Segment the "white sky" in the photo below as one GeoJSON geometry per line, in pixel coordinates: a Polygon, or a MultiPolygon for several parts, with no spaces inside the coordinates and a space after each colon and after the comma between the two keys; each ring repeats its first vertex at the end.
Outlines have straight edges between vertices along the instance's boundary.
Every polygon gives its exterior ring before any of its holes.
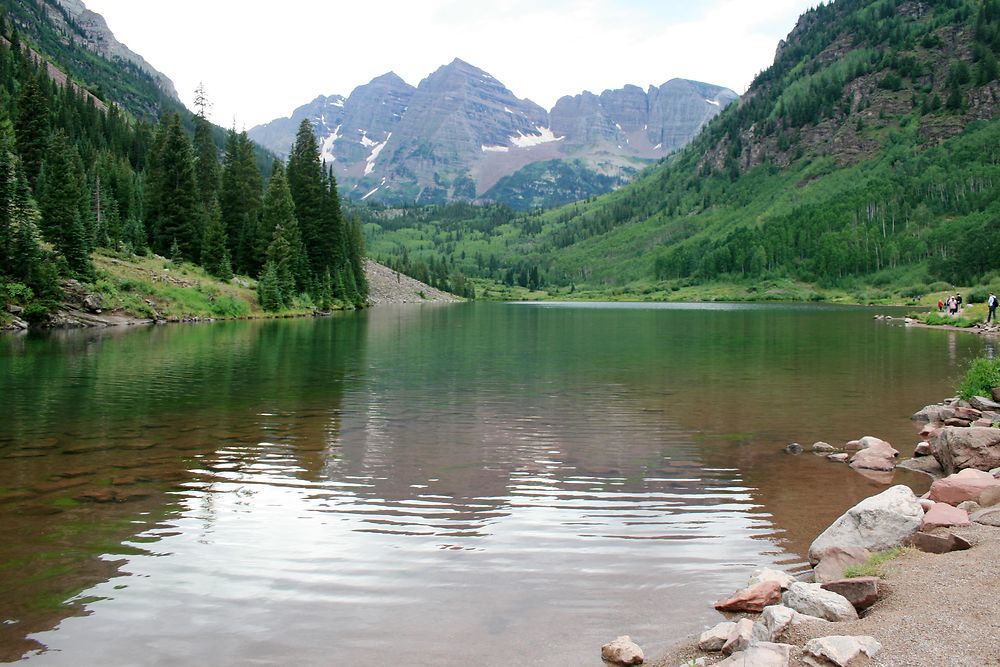
{"type": "Polygon", "coordinates": [[[560,96],[590,90],[596,93],[630,83],[644,87],[678,77],[724,85],[742,94],[756,73],[771,64],[777,43],[789,33],[801,12],[817,4],[816,0],[465,0],[287,0],[275,3],[256,0],[85,0],[85,5],[104,16],[116,37],[173,80],[182,100],[191,108],[195,86],[202,81],[214,106],[210,116],[217,125],[248,127],[283,116],[319,95],[343,94],[391,69],[412,85],[457,56],[492,74],[516,94],[550,109],[560,96]]]}

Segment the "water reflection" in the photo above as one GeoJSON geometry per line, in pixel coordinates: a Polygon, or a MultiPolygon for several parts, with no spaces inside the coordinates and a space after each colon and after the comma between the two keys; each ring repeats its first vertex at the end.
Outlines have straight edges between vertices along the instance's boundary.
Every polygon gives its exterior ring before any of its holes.
{"type": "Polygon", "coordinates": [[[750,568],[766,562],[799,563],[813,535],[854,501],[883,487],[818,457],[788,457],[779,452],[790,439],[835,441],[873,432],[901,444],[913,432],[905,417],[915,406],[940,397],[958,365],[983,348],[975,336],[943,341],[937,333],[873,328],[863,312],[745,308],[732,311],[547,308],[477,305],[442,309],[388,308],[331,320],[227,324],[0,340],[0,390],[12,416],[0,429],[0,526],[18,538],[0,544],[0,607],[10,623],[0,626],[0,656],[48,664],[125,664],[141,649],[147,664],[276,662],[321,663],[332,654],[359,665],[394,660],[404,664],[454,664],[453,642],[475,645],[477,662],[506,665],[538,654],[538,664],[580,664],[610,635],[629,632],[651,650],[713,618],[708,602],[739,584],[750,568]]]}

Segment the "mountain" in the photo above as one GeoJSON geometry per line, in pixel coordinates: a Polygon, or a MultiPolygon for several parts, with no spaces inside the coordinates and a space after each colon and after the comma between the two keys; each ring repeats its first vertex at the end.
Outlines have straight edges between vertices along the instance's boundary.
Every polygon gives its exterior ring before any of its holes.
{"type": "Polygon", "coordinates": [[[738,97],[726,88],[677,79],[644,91],[632,85],[595,95],[588,93],[560,99],[550,113],[530,100],[521,100],[492,75],[458,58],[429,75],[414,88],[391,72],[355,89],[347,99],[340,96],[321,97],[295,110],[291,116],[249,129],[250,137],[279,154],[286,153],[303,118],[313,121],[325,156],[334,165],[341,187],[351,199],[396,204],[430,204],[458,200],[498,200],[519,208],[565,202],[568,195],[587,197],[614,189],[649,162],[664,157],[684,144],[708,121],[738,97]]]}
{"type": "MultiPolygon", "coordinates": [[[[717,282],[739,285],[746,298],[783,298],[784,285],[806,283],[840,291],[859,301],[907,298],[969,282],[1000,283],[1000,119],[1000,0],[837,0],[806,12],[777,50],[773,65],[758,75],[744,96],[708,123],[685,149],[608,195],[535,214],[517,217],[494,211],[474,212],[464,224],[449,210],[417,211],[389,221],[374,213],[368,218],[372,253],[394,263],[436,261],[466,275],[497,281],[538,273],[535,285],[586,286],[641,298],[669,298],[674,291],[717,282]],[[433,242],[419,246],[406,241],[418,236],[433,242]]],[[[576,117],[599,118],[600,99],[585,95],[572,99],[576,117]]],[[[656,140],[639,134],[639,114],[626,123],[617,122],[633,143],[656,140]]],[[[619,97],[641,110],[641,91],[630,89],[619,97]]],[[[588,140],[609,143],[606,135],[592,129],[588,140]]]]}
{"type": "Polygon", "coordinates": [[[134,115],[142,117],[157,117],[164,109],[177,110],[183,109],[171,80],[117,40],[102,16],[87,9],[81,0],[0,0],[0,5],[20,32],[36,45],[38,50],[54,61],[72,78],[103,101],[116,103],[134,115]]]}

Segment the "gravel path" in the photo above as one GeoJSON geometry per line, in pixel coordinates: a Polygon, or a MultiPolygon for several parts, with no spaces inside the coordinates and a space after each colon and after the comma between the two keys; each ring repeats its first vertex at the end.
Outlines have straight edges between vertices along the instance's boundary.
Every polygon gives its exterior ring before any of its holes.
{"type": "MultiPolygon", "coordinates": [[[[885,566],[884,594],[861,620],[827,626],[799,626],[783,641],[801,646],[810,638],[831,635],[872,635],[884,648],[867,664],[882,667],[971,667],[1000,666],[1000,529],[974,524],[970,527],[951,529],[975,545],[969,550],[940,555],[911,551],[885,566]]],[[[696,639],[691,639],[650,663],[655,667],[677,667],[690,658],[705,655],[696,649],[696,639]]],[[[792,659],[791,667],[801,667],[807,663],[792,659]]],[[[708,664],[721,660],[721,656],[713,653],[708,664]]]]}

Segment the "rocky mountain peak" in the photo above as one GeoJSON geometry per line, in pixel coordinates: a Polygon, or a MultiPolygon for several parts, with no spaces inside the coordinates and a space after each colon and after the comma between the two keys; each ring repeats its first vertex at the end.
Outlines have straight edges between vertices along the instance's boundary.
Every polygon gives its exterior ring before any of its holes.
{"type": "Polygon", "coordinates": [[[121,60],[134,64],[153,78],[161,90],[175,99],[179,99],[173,83],[169,78],[157,70],[142,57],[117,40],[103,16],[88,9],[82,0],[55,0],[53,10],[48,12],[53,23],[61,26],[67,35],[77,33],[81,42],[90,50],[108,60],[121,60]],[[75,25],[77,31],[73,30],[66,20],[67,16],[75,25]],[[65,12],[65,16],[54,8],[59,7],[65,12]]]}

